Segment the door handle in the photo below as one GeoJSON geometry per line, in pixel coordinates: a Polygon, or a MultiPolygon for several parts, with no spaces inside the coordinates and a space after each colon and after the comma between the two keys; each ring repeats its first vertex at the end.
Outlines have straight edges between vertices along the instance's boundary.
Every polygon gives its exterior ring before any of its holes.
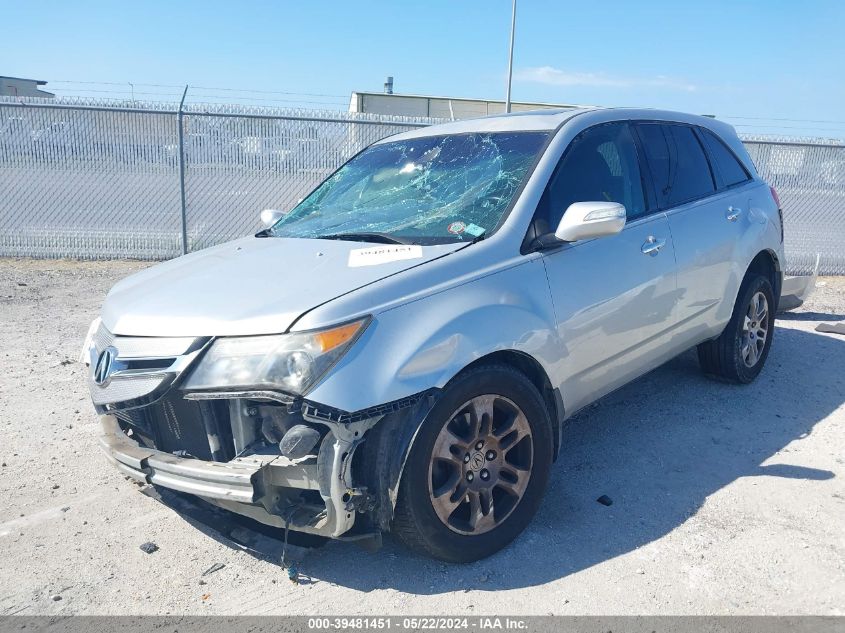
{"type": "Polygon", "coordinates": [[[726,219],[731,222],[735,222],[738,219],[742,212],[741,208],[730,206],[727,211],[726,215],[726,219]]]}
{"type": "Polygon", "coordinates": [[[664,247],[666,243],[666,239],[658,239],[653,236],[649,236],[641,248],[642,253],[648,255],[655,256],[659,253],[660,249],[664,247]]]}

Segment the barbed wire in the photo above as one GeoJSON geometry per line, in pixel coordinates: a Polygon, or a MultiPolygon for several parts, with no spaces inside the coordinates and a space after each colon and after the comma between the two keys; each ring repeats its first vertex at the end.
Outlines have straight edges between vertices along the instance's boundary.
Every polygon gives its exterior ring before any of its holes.
{"type": "MultiPolygon", "coordinates": [[[[193,85],[188,84],[187,100],[208,99],[228,103],[244,101],[289,104],[297,104],[341,107],[349,105],[349,94],[341,94],[325,92],[298,92],[290,91],[193,85]],[[281,95],[274,97],[264,95],[281,95]]],[[[186,84],[151,83],[128,81],[124,82],[52,79],[47,83],[67,85],[69,87],[50,86],[51,90],[63,92],[67,97],[79,93],[128,96],[133,99],[137,97],[179,97],[186,84]],[[145,90],[136,90],[136,88],[171,88],[174,92],[164,92],[145,90]],[[97,86],[121,87],[121,90],[98,88],[97,86]],[[83,88],[74,86],[96,86],[92,88],[83,88]]],[[[717,118],[730,122],[738,129],[764,129],[776,131],[799,130],[845,135],[845,120],[829,119],[805,119],[780,116],[740,115],[726,115],[717,115],[717,118]],[[792,123],[798,125],[783,125],[792,123]]]]}

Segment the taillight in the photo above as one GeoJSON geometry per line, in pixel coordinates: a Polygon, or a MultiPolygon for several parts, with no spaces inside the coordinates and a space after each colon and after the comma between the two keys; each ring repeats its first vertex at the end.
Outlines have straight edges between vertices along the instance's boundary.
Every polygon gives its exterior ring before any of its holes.
{"type": "Polygon", "coordinates": [[[776,204],[778,212],[780,224],[780,240],[782,244],[784,240],[784,230],[783,213],[781,203],[777,192],[774,187],[770,186],[770,191],[773,199],[776,204]]]}

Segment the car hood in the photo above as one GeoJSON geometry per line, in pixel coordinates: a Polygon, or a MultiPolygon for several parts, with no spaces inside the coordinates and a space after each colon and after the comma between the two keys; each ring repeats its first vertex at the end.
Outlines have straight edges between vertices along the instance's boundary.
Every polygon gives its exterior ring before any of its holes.
{"type": "Polygon", "coordinates": [[[427,246],[408,246],[331,240],[248,237],[200,251],[149,268],[120,281],[107,295],[101,314],[105,326],[114,334],[138,336],[218,336],[280,333],[285,331],[304,313],[335,298],[394,274],[442,256],[460,248],[462,244],[427,246]]]}

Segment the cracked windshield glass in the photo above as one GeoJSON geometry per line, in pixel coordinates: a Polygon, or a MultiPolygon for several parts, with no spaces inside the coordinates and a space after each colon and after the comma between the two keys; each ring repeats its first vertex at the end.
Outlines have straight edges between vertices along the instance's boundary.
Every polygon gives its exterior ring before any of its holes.
{"type": "Polygon", "coordinates": [[[548,137],[546,132],[510,132],[506,133],[476,133],[427,137],[385,143],[372,146],[351,160],[323,183],[272,227],[270,234],[280,237],[352,239],[415,244],[436,244],[475,239],[492,232],[498,225],[548,137]]]}

